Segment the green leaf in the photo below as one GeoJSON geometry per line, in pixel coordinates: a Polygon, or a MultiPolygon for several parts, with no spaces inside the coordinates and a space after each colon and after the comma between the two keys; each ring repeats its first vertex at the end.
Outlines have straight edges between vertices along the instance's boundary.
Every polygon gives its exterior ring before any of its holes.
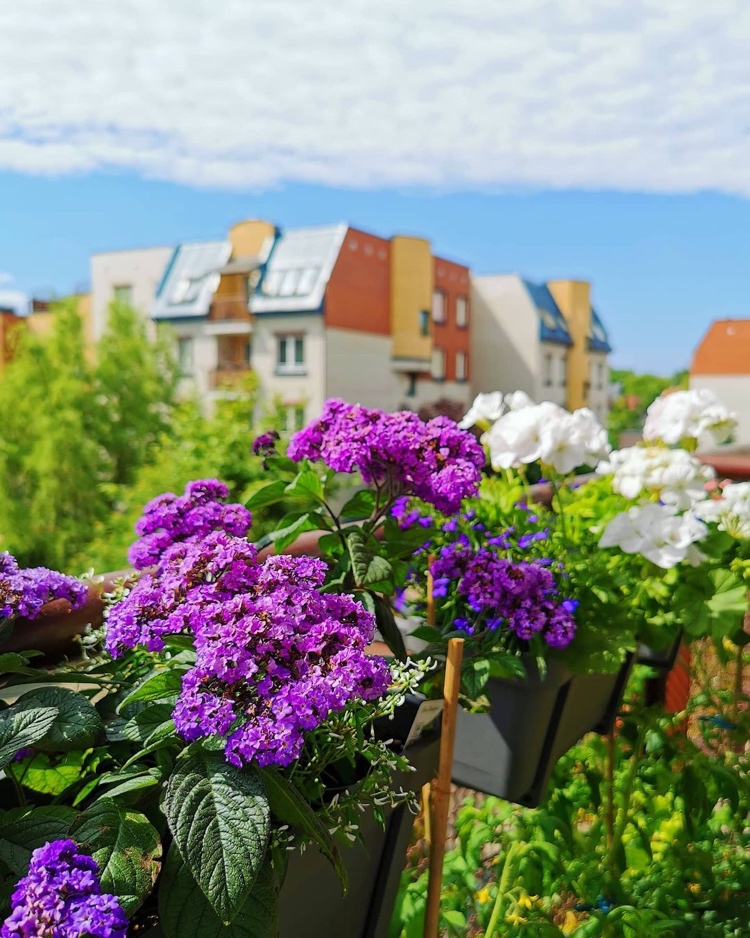
{"type": "Polygon", "coordinates": [[[358,520],[370,517],[375,509],[376,501],[376,495],[372,490],[364,489],[359,491],[350,499],[345,503],[340,512],[341,519],[358,520]]]}
{"type": "Polygon", "coordinates": [[[0,767],[4,766],[21,750],[34,744],[46,734],[55,721],[58,715],[58,710],[54,707],[39,707],[35,709],[26,708],[20,711],[17,704],[7,710],[0,712],[0,767]]]}
{"type": "Polygon", "coordinates": [[[77,750],[62,754],[50,754],[39,752],[25,761],[13,765],[12,774],[26,787],[41,794],[58,796],[80,780],[85,755],[77,750]]]}
{"type": "Polygon", "coordinates": [[[255,492],[245,503],[245,507],[252,512],[254,512],[278,502],[286,496],[286,492],[287,484],[282,480],[276,480],[255,492]]]}
{"type": "Polygon", "coordinates": [[[44,707],[58,709],[58,714],[46,733],[35,744],[38,749],[49,752],[66,751],[73,749],[86,749],[95,744],[102,734],[104,728],[102,720],[96,709],[85,696],[70,689],[59,687],[48,687],[29,691],[19,698],[15,705],[16,709],[25,711],[44,707]]]}
{"type": "Polygon", "coordinates": [[[289,473],[295,473],[299,471],[299,463],[297,463],[287,457],[276,454],[264,457],[263,461],[268,470],[272,471],[276,474],[289,473]]]}
{"type": "Polygon", "coordinates": [[[67,837],[77,814],[72,808],[61,806],[28,806],[6,811],[0,820],[0,859],[18,876],[26,874],[32,851],[48,842],[67,837]]]}
{"type": "Polygon", "coordinates": [[[226,763],[223,753],[208,752],[196,745],[187,748],[185,757],[178,761],[167,785],[164,808],[168,823],[181,854],[196,881],[222,922],[229,923],[235,918],[249,894],[264,860],[270,828],[270,811],[260,775],[252,769],[239,769],[226,763]]]}
{"type": "Polygon", "coordinates": [[[144,709],[126,722],[123,728],[123,735],[129,741],[150,744],[175,732],[172,716],[173,708],[171,704],[163,703],[157,703],[144,709]]]}
{"type": "Polygon", "coordinates": [[[102,892],[116,894],[127,916],[131,916],[141,905],[154,886],[160,867],[161,845],[158,832],[143,814],[126,810],[109,797],[99,800],[83,813],[73,832],[74,839],[98,862],[102,892]]]}
{"type": "Polygon", "coordinates": [[[323,482],[313,470],[307,469],[299,473],[293,481],[286,486],[285,493],[290,496],[309,498],[313,498],[319,501],[323,499],[323,482]]]}
{"type": "MultiPolygon", "coordinates": [[[[145,772],[141,771],[111,788],[107,792],[107,797],[113,798],[117,798],[135,791],[138,791],[158,785],[162,774],[158,768],[150,768],[145,772]]],[[[102,780],[100,784],[105,785],[117,781],[117,775],[113,775],[113,777],[107,780],[102,780]]]]}
{"type": "Polygon", "coordinates": [[[466,918],[463,913],[457,910],[447,910],[442,912],[441,911],[441,916],[450,926],[458,931],[461,935],[465,934],[467,925],[466,918]]]}
{"type": "Polygon", "coordinates": [[[151,701],[169,699],[174,700],[181,690],[183,672],[188,669],[170,667],[151,675],[122,700],[120,704],[120,711],[135,701],[151,701]]]}
{"type": "Polygon", "coordinates": [[[396,623],[394,613],[388,600],[378,594],[366,591],[356,593],[356,598],[371,612],[375,615],[377,627],[383,639],[395,656],[400,660],[406,660],[407,655],[403,637],[396,623]]]}
{"type": "Polygon", "coordinates": [[[0,675],[4,675],[21,671],[27,667],[29,663],[28,659],[22,655],[15,653],[0,654],[0,675]]]}
{"type": "Polygon", "coordinates": [[[316,520],[316,516],[310,512],[305,512],[290,523],[279,529],[270,533],[269,537],[274,544],[277,553],[283,552],[287,547],[293,543],[300,534],[310,530],[316,530],[320,525],[320,519],[316,520]]]}
{"type": "Polygon", "coordinates": [[[327,829],[313,809],[294,784],[274,769],[267,768],[262,770],[265,789],[271,811],[279,821],[298,829],[314,841],[326,858],[330,861],[337,873],[342,884],[342,891],[345,895],[348,887],[348,875],[336,845],[327,829]]]}
{"type": "Polygon", "coordinates": [[[467,695],[471,700],[475,700],[484,693],[490,676],[490,663],[485,659],[478,658],[466,660],[462,669],[462,683],[467,695]]]}
{"type": "Polygon", "coordinates": [[[266,863],[261,867],[248,895],[232,923],[227,925],[221,921],[196,883],[174,842],[167,855],[159,890],[159,920],[166,938],[278,938],[278,896],[270,864],[266,863]]]}
{"type": "Polygon", "coordinates": [[[392,567],[386,559],[376,554],[364,533],[358,529],[352,529],[347,536],[347,543],[352,563],[352,568],[357,586],[364,587],[388,582],[392,575],[392,567]]]}

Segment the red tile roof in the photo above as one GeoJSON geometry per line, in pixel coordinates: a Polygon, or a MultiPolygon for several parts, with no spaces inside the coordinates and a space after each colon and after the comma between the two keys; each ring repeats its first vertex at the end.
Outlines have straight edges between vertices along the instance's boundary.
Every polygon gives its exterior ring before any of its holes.
{"type": "Polygon", "coordinates": [[[691,375],[750,375],[750,318],[740,320],[717,320],[712,323],[695,352],[690,371],[691,375]]]}

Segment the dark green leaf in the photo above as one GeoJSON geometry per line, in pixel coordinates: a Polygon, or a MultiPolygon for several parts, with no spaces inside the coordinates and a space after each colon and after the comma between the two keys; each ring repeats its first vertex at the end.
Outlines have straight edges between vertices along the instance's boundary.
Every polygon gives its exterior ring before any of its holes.
{"type": "Polygon", "coordinates": [[[17,704],[7,710],[0,712],[0,767],[4,766],[10,760],[21,750],[38,742],[51,728],[58,716],[58,711],[56,707],[38,707],[34,709],[27,708],[19,709],[17,704]]]}
{"type": "Polygon", "coordinates": [[[74,839],[98,862],[102,892],[116,894],[127,916],[131,916],[140,906],[155,884],[159,871],[159,859],[161,855],[161,845],[157,831],[144,815],[136,812],[127,811],[109,797],[99,800],[83,813],[73,832],[74,839]]]}
{"type": "Polygon", "coordinates": [[[488,681],[490,676],[490,663],[485,659],[477,658],[467,660],[462,669],[462,683],[466,694],[471,700],[475,700],[484,693],[488,681]]]}
{"type": "Polygon", "coordinates": [[[60,687],[50,687],[32,690],[20,697],[15,706],[18,710],[29,710],[44,707],[50,707],[58,709],[58,714],[45,735],[34,744],[39,750],[51,752],[90,748],[103,733],[103,723],[95,707],[81,694],[69,689],[60,687]]]}
{"type": "Polygon", "coordinates": [[[276,454],[264,457],[263,461],[268,470],[272,471],[276,474],[289,473],[295,473],[299,471],[299,464],[284,456],[276,454]]]}
{"type": "Polygon", "coordinates": [[[339,513],[342,519],[358,520],[370,517],[375,508],[376,502],[376,495],[372,490],[364,489],[359,491],[350,499],[345,504],[339,513]]]}
{"type": "Polygon", "coordinates": [[[270,812],[261,777],[251,769],[240,770],[228,764],[222,753],[206,751],[197,745],[186,750],[186,756],[177,763],[167,786],[164,807],[168,823],[182,856],[196,881],[222,922],[229,923],[235,918],[249,894],[264,860],[270,827],[270,812]]]}
{"type": "Polygon", "coordinates": [[[172,720],[173,708],[171,704],[163,703],[158,703],[144,709],[127,721],[123,729],[124,736],[127,740],[149,744],[174,733],[174,724],[172,720]]]}
{"type": "Polygon", "coordinates": [[[341,881],[344,895],[348,887],[348,876],[337,847],[327,829],[313,809],[294,784],[274,769],[267,768],[262,771],[266,794],[272,812],[279,821],[297,829],[312,839],[333,866],[341,881]]]}
{"type": "Polygon", "coordinates": [[[26,668],[29,663],[28,659],[22,655],[15,653],[0,654],[0,675],[4,675],[12,673],[16,673],[26,668]]]}
{"type": "Polygon", "coordinates": [[[372,596],[377,627],[383,639],[395,656],[400,660],[406,660],[406,650],[403,637],[396,623],[393,611],[388,600],[376,594],[366,594],[372,596]]]}
{"type": "MultiPolygon", "coordinates": [[[[135,791],[138,791],[158,785],[162,774],[157,768],[151,768],[144,772],[140,772],[126,779],[107,791],[107,797],[117,798],[135,791]]],[[[109,785],[117,780],[117,776],[113,776],[109,781],[109,785]]],[[[102,781],[101,784],[106,785],[107,781],[102,781]]]]}
{"type": "Polygon", "coordinates": [[[283,499],[286,494],[286,483],[281,480],[276,480],[255,492],[245,503],[245,507],[253,513],[263,508],[276,503],[283,499]]]}
{"type": "Polygon", "coordinates": [[[216,914],[181,857],[178,847],[174,843],[169,850],[160,883],[159,896],[159,912],[160,924],[166,938],[278,938],[278,896],[270,864],[266,863],[259,871],[256,879],[244,903],[231,924],[225,925],[216,914]]]}
{"type": "Polygon", "coordinates": [[[352,563],[352,568],[357,586],[364,587],[388,582],[392,574],[392,569],[390,563],[375,552],[378,546],[374,539],[368,539],[364,533],[358,529],[354,529],[347,533],[347,542],[352,563]]]}
{"type": "Polygon", "coordinates": [[[183,670],[177,670],[172,667],[158,672],[150,676],[123,699],[120,705],[121,711],[131,703],[135,701],[149,701],[169,699],[174,700],[181,690],[183,670]]]}
{"type": "Polygon", "coordinates": [[[26,874],[31,853],[34,849],[43,846],[46,842],[66,838],[78,813],[71,808],[60,806],[37,806],[14,809],[5,812],[0,820],[0,859],[18,876],[26,874]]]}

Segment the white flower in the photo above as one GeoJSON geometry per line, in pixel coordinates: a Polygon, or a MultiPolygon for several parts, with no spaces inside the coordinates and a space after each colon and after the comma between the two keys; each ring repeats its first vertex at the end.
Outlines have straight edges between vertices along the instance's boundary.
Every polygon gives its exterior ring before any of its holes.
{"type": "Polygon", "coordinates": [[[503,392],[497,391],[488,393],[481,393],[476,396],[469,410],[457,426],[463,429],[468,429],[478,424],[485,427],[489,426],[501,416],[504,410],[503,392]]]}
{"type": "Polygon", "coordinates": [[[672,450],[662,446],[637,446],[613,452],[608,459],[597,466],[597,474],[613,476],[613,490],[627,498],[634,499],[644,495],[652,495],[664,502],[675,505],[677,509],[684,510],[707,497],[705,486],[715,475],[713,468],[704,465],[694,456],[684,450],[672,450]]]}
{"type": "Polygon", "coordinates": [[[702,562],[703,556],[693,545],[707,535],[707,529],[705,524],[689,512],[680,516],[673,505],[662,505],[649,502],[635,506],[617,516],[608,524],[599,541],[600,548],[619,547],[624,553],[639,553],[661,568],[668,569],[685,560],[693,564],[702,562]]]}
{"type": "Polygon", "coordinates": [[[728,410],[710,389],[694,389],[686,391],[678,391],[656,399],[648,409],[643,432],[644,440],[651,441],[660,440],[669,445],[675,445],[687,439],[696,440],[699,446],[718,445],[730,439],[736,427],[736,415],[728,410]]]}
{"type": "Polygon", "coordinates": [[[534,403],[530,397],[523,391],[517,390],[506,395],[504,402],[506,408],[511,411],[519,410],[534,405],[534,403]]]}
{"type": "Polygon", "coordinates": [[[496,421],[486,435],[486,440],[489,447],[491,464],[494,469],[507,469],[515,465],[532,463],[540,458],[542,450],[542,430],[547,420],[554,415],[560,417],[566,412],[552,403],[546,402],[509,412],[496,421]]]}
{"type": "Polygon", "coordinates": [[[694,514],[701,520],[707,522],[717,522],[720,530],[725,531],[735,538],[740,539],[750,539],[750,481],[741,483],[731,483],[725,486],[721,493],[721,498],[712,498],[695,507],[694,514]]]}

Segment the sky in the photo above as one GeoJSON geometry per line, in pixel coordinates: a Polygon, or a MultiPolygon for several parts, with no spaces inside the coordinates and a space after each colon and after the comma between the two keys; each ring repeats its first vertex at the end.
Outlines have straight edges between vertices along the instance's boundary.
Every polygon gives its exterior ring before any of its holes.
{"type": "Polygon", "coordinates": [[[615,366],[669,373],[685,366],[711,318],[750,316],[741,287],[750,220],[750,5],[736,0],[529,0],[409,0],[347,0],[346,5],[305,0],[81,0],[73,6],[42,0],[0,5],[0,304],[37,292],[62,294],[87,284],[89,255],[96,251],[220,237],[242,217],[264,217],[284,227],[345,221],[379,234],[411,233],[429,237],[436,252],[467,263],[478,273],[517,271],[535,280],[570,277],[592,280],[594,303],[613,336],[615,366]]]}

